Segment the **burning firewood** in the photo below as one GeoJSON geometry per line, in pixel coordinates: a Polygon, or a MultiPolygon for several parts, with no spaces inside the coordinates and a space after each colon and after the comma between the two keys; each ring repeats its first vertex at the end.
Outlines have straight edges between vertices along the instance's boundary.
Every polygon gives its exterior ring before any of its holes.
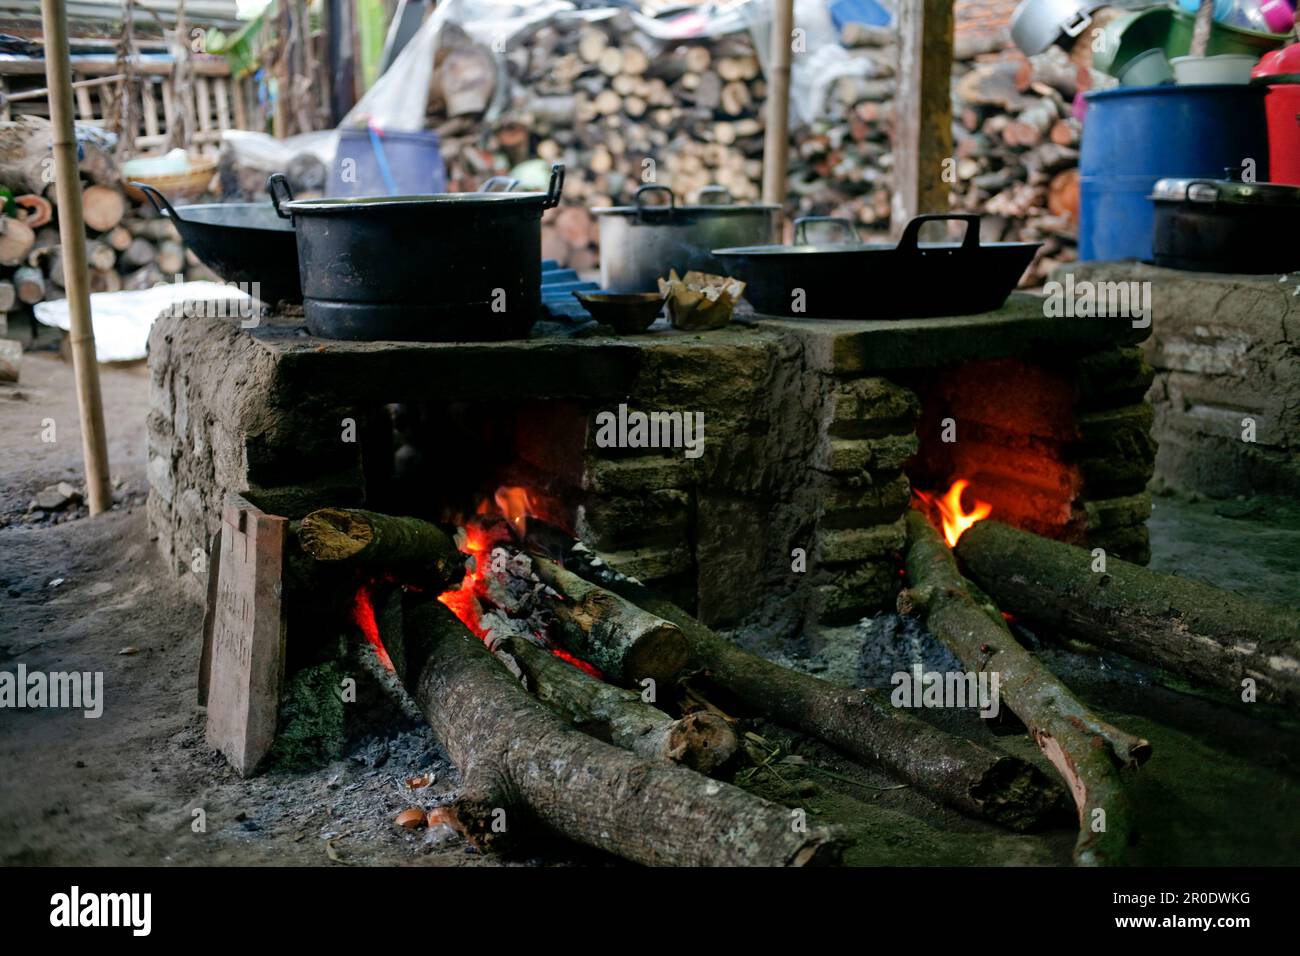
{"type": "Polygon", "coordinates": [[[1097,717],[1015,639],[998,612],[958,571],[954,557],[939,534],[918,510],[907,515],[908,537],[906,568],[913,587],[899,595],[899,611],[920,613],[930,631],[941,640],[972,670],[1000,674],[1001,693],[1007,705],[1026,724],[1036,744],[1069,786],[1078,810],[1080,829],[1074,852],[1075,862],[1082,865],[1103,865],[1120,863],[1130,840],[1132,823],[1129,798],[1119,771],[1141,765],[1151,754],[1150,744],[1109,724],[1097,717]]]}
{"type": "Polygon", "coordinates": [[[628,578],[606,581],[608,588],[679,626],[689,642],[693,668],[699,668],[698,679],[739,699],[742,704],[782,725],[811,734],[850,756],[890,772],[933,799],[967,815],[988,820],[1015,830],[1029,830],[1042,825],[1059,812],[1067,798],[1057,784],[1030,763],[946,732],[890,705],[887,691],[847,689],[789,669],[743,651],[664,598],[628,578]]]}
{"type": "Polygon", "coordinates": [[[1300,615],[1253,602],[1235,594],[1193,580],[1157,572],[1111,557],[1102,571],[1096,570],[1091,552],[994,522],[982,522],[961,538],[956,554],[971,577],[1006,609],[1072,637],[1112,649],[1202,683],[1241,693],[1247,679],[1253,681],[1258,699],[1300,709],[1300,615]]]}
{"type": "Polygon", "coordinates": [[[540,578],[569,601],[554,601],[552,607],[568,648],[616,681],[629,684],[648,678],[659,683],[668,683],[686,665],[689,655],[686,639],[676,625],[644,610],[616,594],[590,582],[553,562],[542,558],[535,558],[535,567],[540,578]]]}
{"type": "Polygon", "coordinates": [[[827,827],[805,827],[785,808],[682,767],[651,762],[581,733],[529,695],[481,642],[441,603],[430,600],[408,604],[403,619],[408,668],[402,678],[464,778],[460,799],[439,816],[481,848],[501,846],[535,826],[583,844],[647,865],[709,865],[797,866],[837,862],[845,840],[827,827]]]}
{"type": "Polygon", "coordinates": [[[586,729],[600,729],[602,737],[648,760],[674,762],[709,775],[727,762],[739,748],[736,734],[723,718],[707,713],[696,713],[677,720],[643,700],[640,694],[599,681],[524,638],[512,637],[497,644],[496,653],[511,660],[524,674],[536,696],[576,726],[586,729]]]}
{"type": "Polygon", "coordinates": [[[331,562],[344,561],[397,565],[421,565],[432,571],[442,583],[459,582],[464,569],[465,555],[458,550],[451,538],[435,525],[417,518],[390,516],[368,511],[332,508],[326,508],[312,512],[302,519],[298,529],[298,539],[302,549],[318,560],[331,562]]]}

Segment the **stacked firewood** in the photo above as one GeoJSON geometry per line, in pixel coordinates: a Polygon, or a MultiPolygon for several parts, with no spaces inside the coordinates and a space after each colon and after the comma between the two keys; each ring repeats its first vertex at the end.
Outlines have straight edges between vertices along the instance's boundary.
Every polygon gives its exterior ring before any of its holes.
{"type": "Polygon", "coordinates": [[[544,254],[581,269],[595,265],[597,230],[590,208],[628,203],[639,186],[651,181],[670,186],[681,201],[693,201],[702,187],[724,185],[737,201],[757,201],[760,192],[765,84],[753,45],[746,34],[660,47],[617,17],[598,24],[546,23],[506,51],[511,88],[498,98],[507,106],[486,130],[481,122],[488,95],[467,96],[466,85],[495,82],[496,72],[464,69],[465,53],[438,66],[429,124],[440,130],[451,190],[475,188],[486,176],[501,173],[530,158],[566,163],[565,204],[551,217],[544,235],[544,254]]]}
{"type": "MultiPolygon", "coordinates": [[[[704,185],[724,185],[739,202],[759,199],[766,87],[751,38],[743,33],[664,46],[644,36],[620,17],[594,24],[547,23],[507,49],[509,88],[503,91],[489,51],[465,41],[438,55],[428,124],[440,132],[452,190],[471,189],[488,176],[505,172],[530,158],[565,162],[568,170],[563,208],[547,216],[544,228],[545,255],[582,270],[597,262],[598,230],[589,208],[630,203],[637,187],[650,180],[670,186],[681,201],[692,201],[704,185]]],[[[959,37],[953,87],[958,149],[953,172],[953,207],[987,214],[986,239],[1044,240],[1044,254],[1028,276],[1036,283],[1058,262],[1073,258],[1078,123],[1070,117],[1070,101],[1080,80],[1069,66],[1048,55],[1030,63],[995,42],[963,43],[959,37]]],[[[788,215],[845,215],[860,224],[867,235],[889,229],[892,160],[891,143],[897,48],[893,30],[849,25],[842,40],[865,64],[860,76],[843,77],[830,86],[823,118],[792,129],[788,215]]]]}
{"type": "MultiPolygon", "coordinates": [[[[31,307],[42,301],[66,298],[66,282],[49,154],[49,123],[36,117],[24,117],[0,124],[0,182],[14,194],[15,210],[0,217],[0,311],[6,328],[31,326],[31,307]]],[[[154,216],[148,206],[136,206],[124,191],[116,164],[110,152],[83,142],[81,164],[83,217],[85,222],[87,262],[92,293],[148,288],[182,274],[186,279],[212,276],[182,244],[178,233],[168,220],[154,216]]]]}
{"type": "Polygon", "coordinates": [[[1079,194],[1078,158],[1081,127],[1071,110],[1077,92],[1093,82],[1088,70],[1073,64],[1063,52],[1055,48],[1033,59],[997,57],[963,63],[954,90],[955,169],[954,208],[984,214],[983,237],[986,241],[1041,241],[1044,247],[1026,277],[1027,284],[1040,285],[1057,265],[1075,259],[1079,194]]]}

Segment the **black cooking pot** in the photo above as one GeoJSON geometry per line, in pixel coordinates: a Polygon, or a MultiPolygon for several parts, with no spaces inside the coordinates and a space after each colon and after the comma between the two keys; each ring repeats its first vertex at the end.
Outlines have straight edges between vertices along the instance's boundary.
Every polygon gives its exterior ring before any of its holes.
{"type": "Polygon", "coordinates": [[[303,297],[299,282],[297,245],[292,224],[279,217],[271,203],[220,203],[189,205],[173,208],[164,195],[151,185],[135,182],[133,186],[143,192],[159,214],[171,219],[189,249],[220,278],[228,282],[246,284],[250,294],[271,306],[280,301],[299,303],[303,297]]]}
{"type": "Polygon", "coordinates": [[[307,328],[315,335],[338,339],[432,341],[492,341],[524,336],[541,314],[540,274],[541,262],[540,218],[544,210],[559,204],[565,167],[555,164],[547,193],[475,192],[408,196],[293,200],[284,176],[274,174],[267,183],[277,213],[294,221],[307,328]]]}
{"type": "Polygon", "coordinates": [[[1179,269],[1254,274],[1294,272],[1300,268],[1300,245],[1294,240],[1300,221],[1300,187],[1282,184],[1241,182],[1238,169],[1232,168],[1224,180],[1168,178],[1157,182],[1150,197],[1155,207],[1153,246],[1155,264],[1179,269]]]}
{"type": "Polygon", "coordinates": [[[999,308],[1007,300],[1041,243],[980,243],[978,214],[928,214],[914,217],[907,225],[897,246],[860,243],[851,220],[826,217],[808,217],[795,222],[796,245],[766,245],[712,250],[715,256],[727,263],[728,273],[747,282],[745,297],[761,313],[799,318],[852,319],[893,319],[974,314],[999,308]],[[918,235],[924,222],[958,220],[968,224],[962,243],[918,243],[918,235]],[[817,221],[837,224],[851,235],[855,241],[841,244],[810,244],[803,242],[806,224],[817,221]]]}

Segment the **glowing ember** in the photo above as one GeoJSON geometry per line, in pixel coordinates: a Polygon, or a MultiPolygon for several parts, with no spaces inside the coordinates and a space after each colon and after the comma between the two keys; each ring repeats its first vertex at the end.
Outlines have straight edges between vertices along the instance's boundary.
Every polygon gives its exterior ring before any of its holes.
{"type": "Polygon", "coordinates": [[[962,494],[970,483],[964,479],[957,479],[941,498],[918,490],[914,492],[918,498],[928,506],[933,506],[938,512],[941,518],[945,539],[949,547],[955,547],[963,533],[975,523],[988,517],[992,511],[992,506],[980,500],[975,500],[973,510],[967,512],[961,503],[962,494]]]}
{"type": "Polygon", "coordinates": [[[396,670],[381,641],[369,586],[363,584],[355,594],[352,617],[368,643],[375,647],[378,658],[383,666],[390,672],[396,670]]]}
{"type": "MultiPolygon", "coordinates": [[[[490,630],[483,623],[485,601],[489,606],[487,571],[493,550],[513,534],[522,541],[526,531],[528,517],[538,517],[534,509],[539,504],[524,487],[502,486],[494,493],[492,501],[482,500],[475,510],[475,516],[464,522],[456,543],[461,551],[474,558],[473,569],[467,571],[458,588],[443,592],[438,599],[456,615],[459,620],[481,640],[487,640],[490,630]]],[[[598,669],[561,648],[549,645],[544,635],[537,633],[536,637],[557,658],[602,681],[605,677],[598,669]]]]}

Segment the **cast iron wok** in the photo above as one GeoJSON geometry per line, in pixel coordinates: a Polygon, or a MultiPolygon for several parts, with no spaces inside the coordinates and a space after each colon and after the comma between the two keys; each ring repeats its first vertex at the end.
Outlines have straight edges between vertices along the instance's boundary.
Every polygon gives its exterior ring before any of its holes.
{"type": "Polygon", "coordinates": [[[812,216],[796,221],[796,244],[713,249],[713,254],[728,264],[728,273],[747,282],[746,297],[757,312],[782,317],[838,319],[899,319],[973,314],[997,309],[1007,300],[1041,243],[980,243],[978,214],[928,214],[914,217],[908,224],[897,246],[861,243],[851,220],[812,216]],[[968,224],[961,243],[920,244],[916,239],[924,222],[960,220],[968,224]],[[855,241],[841,244],[810,244],[803,242],[807,222],[830,221],[847,229],[855,241]]]}
{"type": "Polygon", "coordinates": [[[297,243],[292,224],[277,215],[271,202],[185,205],[174,209],[164,195],[152,186],[138,182],[131,184],[144,192],[158,213],[171,219],[189,249],[220,278],[227,282],[256,284],[256,297],[270,305],[281,301],[300,303],[303,299],[299,278],[297,243]]]}

